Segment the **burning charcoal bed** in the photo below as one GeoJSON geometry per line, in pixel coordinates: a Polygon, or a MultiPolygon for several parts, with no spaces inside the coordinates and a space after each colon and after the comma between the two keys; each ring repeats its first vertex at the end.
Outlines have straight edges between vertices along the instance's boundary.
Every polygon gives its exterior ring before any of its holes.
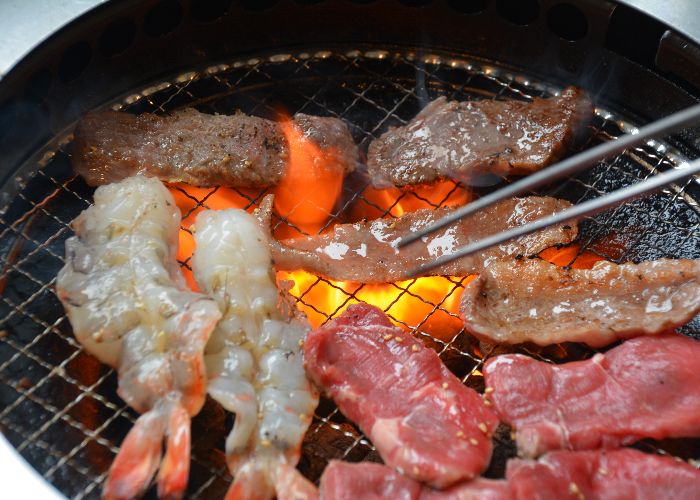
{"type": "MultiPolygon", "coordinates": [[[[387,16],[377,3],[327,2],[283,2],[261,11],[250,2],[233,2],[232,7],[195,8],[195,2],[149,4],[127,21],[144,18],[144,30],[156,30],[140,42],[153,50],[178,40],[188,49],[177,64],[167,57],[158,74],[145,69],[142,79],[103,82],[87,62],[86,79],[70,76],[81,60],[79,51],[59,63],[45,90],[38,65],[15,109],[3,104],[6,113],[26,112],[16,126],[21,139],[0,136],[0,146],[8,146],[2,169],[6,179],[0,211],[0,319],[0,430],[21,455],[62,493],[71,498],[97,498],[118,447],[138,416],[118,397],[116,374],[85,352],[76,340],[55,292],[55,276],[64,263],[64,242],[73,234],[68,224],[91,203],[94,190],[72,170],[72,126],[83,113],[95,109],[163,115],[190,107],[204,113],[230,115],[238,111],[266,118],[299,113],[337,118],[346,123],[365,163],[370,142],[391,128],[405,125],[429,102],[443,96],[451,100],[529,100],[557,95],[572,82],[590,90],[596,107],[583,148],[611,139],[694,101],[691,84],[663,81],[656,88],[668,97],[644,100],[644,81],[664,77],[637,67],[647,61],[618,62],[636,55],[611,51],[615,67],[608,76],[624,81],[639,77],[626,96],[599,73],[584,78],[585,64],[548,73],[529,56],[520,64],[514,47],[500,62],[491,41],[482,50],[468,44],[408,40],[392,28],[372,46],[354,40],[351,30],[341,30],[333,44],[328,26],[304,39],[302,29],[313,8],[343,26],[341,16],[387,16]],[[269,32],[285,33],[285,14],[301,24],[289,31],[302,45],[227,48],[222,54],[201,48],[207,60],[196,62],[197,47],[182,41],[186,35],[206,38],[205,25],[218,33],[241,15],[250,16],[251,30],[266,19],[269,32]],[[97,95],[51,105],[81,86],[98,85],[104,85],[97,95]],[[42,109],[57,122],[36,127],[32,141],[23,131],[42,109]],[[178,23],[170,27],[161,16],[179,11],[178,23]],[[198,19],[211,15],[211,26],[198,19]]],[[[416,210],[459,206],[500,186],[468,186],[452,180],[406,188],[374,188],[362,166],[345,176],[314,170],[315,151],[309,141],[286,130],[294,173],[283,184],[266,188],[195,187],[180,183],[167,185],[182,213],[178,260],[190,285],[195,215],[206,209],[241,208],[253,213],[269,193],[276,196],[270,231],[280,239],[320,234],[335,226],[383,217],[391,219],[416,210]]],[[[289,292],[314,327],[326,324],[356,302],[377,305],[399,326],[436,351],[444,363],[467,387],[484,392],[483,363],[499,353],[520,353],[553,363],[591,358],[597,351],[582,344],[497,346],[477,339],[466,331],[459,315],[460,295],[473,276],[433,276],[388,283],[336,281],[299,270],[277,272],[278,282],[292,281],[289,292]]],[[[538,257],[562,266],[589,268],[600,259],[619,263],[665,258],[700,258],[700,183],[694,179],[580,222],[573,244],[545,249],[538,257]]],[[[697,156],[695,138],[689,133],[649,143],[601,162],[589,170],[531,194],[579,203],[669,169],[697,156]]],[[[381,462],[373,444],[327,399],[322,398],[304,441],[299,470],[316,484],[329,460],[381,462]]],[[[224,438],[232,426],[231,418],[210,398],[192,426],[192,461],[187,498],[222,498],[231,483],[224,456],[224,438]]],[[[696,438],[638,442],[640,450],[673,456],[697,465],[700,458],[700,443],[696,438]]],[[[465,2],[489,6],[457,15],[471,26],[478,21],[526,31],[529,23],[510,20],[498,10],[514,2],[465,2]]],[[[494,454],[486,478],[504,478],[506,460],[516,455],[508,428],[501,426],[494,435],[494,454]]],[[[386,2],[395,7],[396,19],[415,27],[418,2],[386,2]]],[[[438,21],[457,14],[441,2],[445,6],[426,11],[425,29],[437,30],[438,21]]],[[[597,31],[598,13],[588,10],[592,33],[584,42],[602,47],[597,31]]],[[[577,61],[576,41],[557,52],[569,65],[577,61]]],[[[531,34],[531,47],[554,46],[565,40],[554,31],[551,44],[531,34]]],[[[694,318],[680,332],[700,340],[700,319],[694,318]]],[[[91,41],[98,51],[117,43],[106,34],[91,41]]],[[[135,53],[129,47],[113,61],[118,68],[135,53]]],[[[541,2],[541,19],[551,18],[551,2],[541,2]]],[[[9,77],[0,82],[0,92],[17,83],[9,77]]],[[[367,28],[368,35],[380,33],[376,18],[367,28]]],[[[454,22],[448,23],[453,37],[460,37],[454,22]]]]}

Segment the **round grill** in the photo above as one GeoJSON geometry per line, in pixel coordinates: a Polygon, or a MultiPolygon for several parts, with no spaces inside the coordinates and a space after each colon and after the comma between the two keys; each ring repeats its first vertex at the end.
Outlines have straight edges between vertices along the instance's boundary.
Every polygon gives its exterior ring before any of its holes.
{"type": "MultiPolygon", "coordinates": [[[[74,338],[69,323],[54,292],[55,276],[64,263],[64,242],[72,233],[68,223],[91,203],[93,190],[71,171],[69,137],[57,137],[53,147],[41,152],[28,168],[36,170],[0,214],[0,242],[2,269],[0,276],[0,317],[4,318],[0,339],[0,424],[7,439],[49,481],[70,498],[97,497],[111,461],[137,415],[116,395],[116,375],[85,352],[74,338]]],[[[559,87],[496,67],[488,67],[445,53],[420,54],[416,52],[337,50],[279,54],[260,59],[242,60],[180,75],[153,84],[108,106],[130,112],[166,113],[190,105],[204,112],[230,114],[239,109],[246,113],[273,117],[282,105],[287,111],[338,117],[347,122],[364,155],[369,142],[390,127],[407,123],[426,102],[444,94],[452,99],[524,99],[556,93],[559,87]]],[[[582,222],[578,254],[589,251],[614,262],[671,257],[700,258],[700,187],[696,178],[644,200],[640,200],[582,222]]],[[[447,366],[469,386],[483,391],[482,364],[490,355],[515,350],[553,363],[589,357],[594,351],[578,345],[506,348],[481,344],[458,327],[459,319],[446,304],[460,295],[463,279],[443,278],[450,282],[441,301],[429,300],[416,291],[415,280],[392,285],[396,293],[384,311],[436,350],[447,366]],[[408,323],[394,313],[396,304],[404,298],[421,302],[430,310],[420,321],[408,323]],[[437,332],[431,319],[437,315],[452,317],[451,330],[437,332]]],[[[682,164],[683,156],[662,143],[651,143],[597,164],[595,168],[540,192],[578,203],[682,164]]],[[[309,478],[317,481],[328,459],[380,460],[371,443],[326,400],[322,399],[304,443],[300,469],[309,478]]],[[[193,455],[188,494],[192,497],[222,497],[231,482],[225,464],[222,444],[232,419],[211,399],[193,422],[193,455]]],[[[329,320],[350,303],[361,300],[363,285],[338,284],[319,278],[298,287],[294,296],[317,324],[329,320]],[[326,286],[341,297],[330,311],[313,300],[314,290],[326,286]]],[[[366,186],[359,177],[345,181],[341,201],[327,223],[351,221],[353,207],[376,204],[366,196],[366,186]]],[[[633,127],[623,116],[597,108],[592,142],[608,141],[633,127]]],[[[642,449],[700,461],[700,440],[673,440],[661,443],[641,442],[642,449]]],[[[515,449],[506,427],[496,433],[494,458],[486,476],[500,477],[515,449]]],[[[208,208],[218,188],[193,192],[176,187],[191,209],[182,213],[185,220],[198,207],[208,208]]],[[[256,208],[265,193],[236,190],[248,210],[256,208]]],[[[383,209],[383,216],[392,217],[397,203],[420,194],[404,192],[383,209]]],[[[696,318],[682,331],[700,338],[700,323],[696,318]]],[[[289,225],[285,219],[275,219],[278,226],[289,225]]],[[[481,188],[477,195],[494,188],[481,188]]]]}

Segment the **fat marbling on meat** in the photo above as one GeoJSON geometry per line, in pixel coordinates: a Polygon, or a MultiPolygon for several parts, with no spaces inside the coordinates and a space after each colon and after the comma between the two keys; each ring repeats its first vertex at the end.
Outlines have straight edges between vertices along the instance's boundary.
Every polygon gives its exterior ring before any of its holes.
{"type": "Polygon", "coordinates": [[[512,459],[508,461],[506,476],[514,498],[540,500],[559,498],[568,498],[592,500],[620,500],[624,499],[647,500],[667,499],[682,500],[697,500],[700,496],[700,470],[670,457],[649,454],[631,449],[609,451],[600,450],[583,452],[561,451],[550,453],[536,461],[530,460],[512,459]]]}
{"type": "Polygon", "coordinates": [[[700,260],[663,259],[635,264],[629,263],[621,265],[609,262],[597,262],[592,269],[569,269],[556,266],[540,259],[522,260],[511,259],[496,262],[484,269],[480,276],[466,286],[462,297],[461,312],[467,329],[479,337],[501,343],[513,343],[531,342],[542,345],[564,342],[583,342],[594,347],[604,346],[616,340],[644,334],[649,335],[667,331],[690,321],[700,310],[700,260]]]}
{"type": "Polygon", "coordinates": [[[489,398],[501,420],[514,427],[519,454],[528,457],[537,456],[549,450],[562,449],[582,450],[603,447],[610,448],[630,444],[642,438],[700,437],[700,342],[677,334],[669,334],[652,337],[640,337],[629,340],[603,354],[599,353],[587,360],[554,365],[518,354],[501,355],[489,360],[483,369],[489,398]]]}
{"type": "Polygon", "coordinates": [[[435,490],[384,465],[369,462],[353,463],[332,460],[325,469],[320,481],[320,495],[323,500],[380,500],[384,499],[401,500],[510,500],[510,495],[506,481],[480,478],[457,484],[445,490],[435,490]]]}
{"type": "Polygon", "coordinates": [[[553,163],[563,156],[592,117],[593,107],[585,92],[578,88],[568,87],[559,96],[546,99],[535,97],[531,103],[513,100],[449,101],[443,97],[431,102],[405,126],[391,129],[369,145],[367,164],[371,180],[376,187],[397,186],[430,183],[442,178],[452,178],[469,183],[476,175],[493,174],[501,176],[529,174],[553,163]]]}
{"type": "Polygon", "coordinates": [[[372,441],[386,464],[415,479],[440,488],[449,486],[459,481],[476,477],[488,464],[492,449],[491,436],[498,422],[494,413],[484,404],[480,395],[465,386],[443,364],[437,354],[405,331],[393,325],[385,314],[375,306],[356,304],[349,307],[343,314],[309,334],[304,345],[304,357],[307,374],[335,402],[342,413],[357,424],[372,441]]]}
{"type": "MultiPolygon", "coordinates": [[[[239,113],[231,115],[216,115],[201,113],[189,107],[166,116],[151,114],[132,115],[128,113],[111,111],[87,113],[76,126],[72,161],[75,171],[83,176],[88,184],[95,186],[113,182],[138,173],[155,177],[168,182],[183,182],[197,186],[223,186],[249,188],[262,188],[276,185],[284,175],[289,149],[284,133],[278,122],[239,113]]],[[[322,150],[330,168],[338,168],[345,172],[353,170],[358,160],[357,148],[345,123],[335,118],[295,114],[293,122],[303,134],[322,150]]]]}
{"type": "MultiPolygon", "coordinates": [[[[570,207],[570,202],[556,198],[532,196],[505,200],[460,221],[399,251],[396,245],[400,238],[427,226],[450,213],[454,209],[418,210],[393,219],[389,218],[335,225],[328,233],[280,241],[270,237],[272,258],[278,270],[305,270],[330,279],[372,283],[396,282],[405,279],[407,271],[419,265],[456,251],[462,246],[499,231],[522,225],[570,207]]],[[[485,263],[510,256],[535,255],[546,248],[573,241],[578,233],[576,224],[555,226],[455,261],[428,272],[433,275],[463,276],[478,273],[485,263]]],[[[272,206],[272,195],[264,199],[258,214],[261,223],[269,232],[272,206]]]]}

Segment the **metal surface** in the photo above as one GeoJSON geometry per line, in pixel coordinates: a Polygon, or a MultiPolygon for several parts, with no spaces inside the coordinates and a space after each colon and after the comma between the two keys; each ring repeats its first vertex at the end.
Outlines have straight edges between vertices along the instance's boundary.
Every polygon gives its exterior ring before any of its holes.
{"type": "MultiPolygon", "coordinates": [[[[44,477],[70,498],[97,497],[111,461],[136,416],[116,395],[116,375],[83,351],[75,339],[53,288],[56,273],[63,264],[64,242],[71,234],[68,223],[90,203],[93,190],[72,173],[69,135],[60,137],[38,157],[40,169],[22,187],[17,196],[0,211],[0,249],[3,267],[0,276],[0,317],[5,317],[0,342],[0,424],[6,437],[44,477]]],[[[559,88],[491,65],[487,67],[448,53],[421,54],[410,52],[345,50],[293,52],[237,61],[157,81],[111,105],[132,112],[165,112],[191,104],[206,112],[231,113],[237,109],[260,115],[272,114],[281,103],[288,111],[340,117],[346,121],[363,152],[370,141],[391,126],[407,123],[427,100],[443,95],[454,98],[527,98],[555,93],[559,88]]],[[[700,193],[696,183],[686,182],[581,223],[580,252],[590,251],[617,262],[665,257],[700,257],[700,193]]],[[[447,279],[450,288],[439,301],[421,296],[416,280],[391,285],[397,297],[384,307],[387,314],[437,351],[447,366],[470,387],[483,391],[482,364],[489,356],[512,349],[481,344],[461,329],[458,317],[446,304],[462,290],[464,279],[447,279]],[[400,300],[414,301],[429,311],[419,321],[405,322],[397,312],[400,300]]],[[[685,159],[666,144],[643,145],[598,164],[595,168],[548,188],[545,192],[578,203],[679,165],[685,159]]],[[[322,400],[304,443],[300,470],[316,481],[328,459],[379,460],[371,443],[326,400],[322,400]]],[[[223,456],[223,441],[231,419],[211,400],[193,421],[193,458],[188,496],[195,498],[222,498],[230,483],[223,456]]],[[[342,307],[362,297],[366,287],[314,279],[297,294],[298,303],[323,321],[338,315],[342,307]],[[331,310],[312,299],[324,287],[342,298],[331,310]]],[[[363,177],[357,176],[346,180],[341,201],[327,223],[352,221],[353,206],[372,206],[363,177]]],[[[583,359],[595,351],[574,345],[543,348],[523,346],[514,349],[545,360],[583,359]]],[[[593,143],[610,140],[633,126],[599,107],[594,125],[593,143]]],[[[688,459],[700,460],[699,440],[671,440],[663,443],[643,442],[639,447],[688,459]]],[[[506,428],[496,434],[494,459],[486,475],[497,478],[503,474],[506,459],[515,453],[506,428]]],[[[192,208],[182,214],[186,221],[197,208],[213,205],[219,189],[179,191],[192,208]]],[[[232,190],[245,208],[252,209],[261,201],[263,193],[232,190]]],[[[417,198],[414,192],[399,193],[383,211],[388,217],[399,203],[417,198]]],[[[700,336],[697,319],[683,330],[689,335],[700,336]]],[[[277,225],[284,228],[286,221],[279,218],[277,225]]]]}
{"type": "MultiPolygon", "coordinates": [[[[110,0],[4,0],[0,5],[0,33],[4,34],[3,43],[0,47],[0,78],[32,49],[60,28],[100,4],[108,2],[110,0]]],[[[700,41],[700,18],[697,14],[697,6],[695,0],[671,0],[664,2],[653,0],[618,0],[619,2],[649,15],[674,28],[692,40],[700,41]]]]}
{"type": "Polygon", "coordinates": [[[668,0],[664,2],[660,2],[657,0],[620,0],[620,2],[651,16],[683,33],[691,39],[696,41],[700,41],[700,17],[698,14],[698,5],[696,0],[668,0]]]}

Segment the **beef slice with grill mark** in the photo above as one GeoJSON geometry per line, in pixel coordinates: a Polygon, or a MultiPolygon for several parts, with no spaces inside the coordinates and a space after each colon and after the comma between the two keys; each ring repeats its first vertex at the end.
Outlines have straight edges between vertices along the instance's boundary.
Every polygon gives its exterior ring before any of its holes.
{"type": "Polygon", "coordinates": [[[483,370],[489,398],[499,418],[514,428],[519,454],[526,457],[536,457],[548,451],[559,449],[581,450],[619,447],[646,438],[693,437],[700,436],[700,342],[677,334],[668,334],[655,337],[641,337],[629,340],[603,354],[599,353],[587,360],[555,365],[518,354],[501,355],[488,360],[483,370]]]}
{"type": "Polygon", "coordinates": [[[562,158],[593,117],[593,107],[586,93],[579,88],[567,87],[560,96],[549,98],[534,98],[531,102],[490,100],[458,102],[441,97],[430,103],[407,125],[391,129],[370,144],[367,161],[370,178],[374,187],[399,186],[430,183],[442,178],[450,178],[470,183],[477,177],[487,174],[493,174],[503,177],[511,175],[525,175],[539,170],[562,158]]]}
{"type": "MultiPolygon", "coordinates": [[[[506,200],[463,219],[399,251],[395,245],[401,237],[426,227],[452,212],[453,208],[441,208],[434,210],[418,210],[393,219],[386,218],[348,224],[337,224],[327,233],[282,241],[270,237],[270,248],[275,267],[279,270],[305,270],[329,279],[367,283],[386,283],[406,279],[406,273],[419,265],[455,252],[463,246],[491,234],[526,224],[570,207],[570,202],[556,198],[531,196],[506,200]]],[[[551,227],[541,231],[457,260],[426,272],[430,275],[443,275],[462,276],[478,273],[487,261],[510,257],[535,255],[546,248],[573,241],[578,233],[577,225],[571,224],[551,227]]],[[[269,232],[273,197],[268,195],[263,201],[257,215],[262,225],[269,232]]]]}
{"type": "Polygon", "coordinates": [[[664,332],[689,322],[700,310],[700,260],[662,259],[635,264],[629,263],[621,265],[603,261],[596,263],[592,269],[568,269],[559,267],[539,259],[520,261],[510,259],[493,263],[485,268],[478,278],[467,284],[461,300],[461,313],[468,331],[478,336],[495,342],[512,344],[531,342],[542,346],[564,342],[582,342],[594,347],[601,347],[617,340],[640,335],[651,335],[664,332]]]}
{"type": "MultiPolygon", "coordinates": [[[[223,186],[249,188],[262,188],[276,185],[284,174],[289,151],[287,141],[279,123],[262,118],[238,113],[231,115],[214,115],[201,113],[194,109],[188,108],[166,116],[150,114],[132,115],[127,113],[111,111],[89,113],[81,119],[76,128],[73,149],[73,165],[76,172],[83,176],[88,184],[95,186],[114,182],[139,173],[169,182],[183,182],[197,186],[223,186]]],[[[346,125],[340,119],[297,114],[293,121],[306,137],[332,156],[346,172],[354,169],[358,160],[357,149],[346,125]]]]}

